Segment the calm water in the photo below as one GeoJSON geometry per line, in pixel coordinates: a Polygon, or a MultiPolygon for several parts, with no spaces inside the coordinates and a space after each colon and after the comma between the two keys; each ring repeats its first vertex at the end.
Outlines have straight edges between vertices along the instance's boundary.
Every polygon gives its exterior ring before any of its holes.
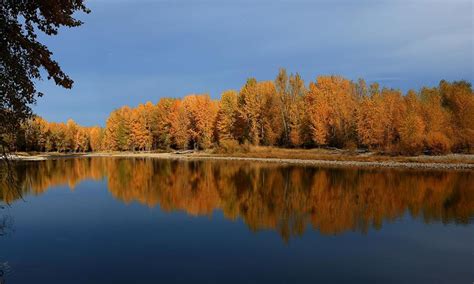
{"type": "Polygon", "coordinates": [[[18,188],[11,188],[2,183],[1,199],[11,205],[0,211],[0,264],[6,283],[200,283],[312,283],[318,282],[379,283],[473,283],[474,276],[474,172],[458,172],[362,169],[334,169],[235,162],[184,162],[144,159],[86,158],[55,160],[16,164],[18,188]]]}

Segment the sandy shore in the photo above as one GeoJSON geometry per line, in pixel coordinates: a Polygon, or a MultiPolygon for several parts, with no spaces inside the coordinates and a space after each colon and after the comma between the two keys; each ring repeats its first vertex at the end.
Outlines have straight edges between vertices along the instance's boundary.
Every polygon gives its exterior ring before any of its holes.
{"type": "Polygon", "coordinates": [[[100,152],[102,153],[68,154],[52,154],[48,153],[35,155],[11,155],[12,160],[33,161],[37,161],[60,158],[89,157],[124,157],[164,159],[193,161],[194,160],[212,160],[235,161],[258,162],[303,165],[314,166],[341,167],[360,167],[383,168],[398,168],[421,169],[462,170],[474,170],[474,155],[462,155],[467,162],[443,162],[442,156],[433,157],[433,162],[426,161],[421,162],[411,161],[393,161],[389,160],[381,161],[364,161],[350,160],[351,157],[346,157],[346,160],[314,159],[274,158],[248,157],[230,156],[226,156],[204,153],[193,153],[187,154],[165,153],[135,152],[100,152]]]}

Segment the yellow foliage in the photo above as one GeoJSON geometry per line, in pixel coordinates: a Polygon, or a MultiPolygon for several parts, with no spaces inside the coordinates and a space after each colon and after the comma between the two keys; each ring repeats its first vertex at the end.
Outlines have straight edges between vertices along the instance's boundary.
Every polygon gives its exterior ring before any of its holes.
{"type": "Polygon", "coordinates": [[[222,93],[220,100],[214,100],[207,94],[185,96],[183,99],[163,98],[155,105],[149,101],[134,108],[125,106],[111,112],[103,129],[99,127],[82,127],[71,119],[64,123],[49,122],[39,117],[26,121],[19,131],[16,141],[13,136],[9,139],[19,151],[55,151],[62,152],[111,150],[116,151],[146,151],[172,147],[180,149],[209,149],[224,143],[220,150],[238,149],[234,143],[289,147],[304,147],[325,146],[350,149],[365,147],[390,153],[418,154],[424,151],[434,154],[453,152],[469,152],[474,150],[474,95],[470,84],[464,81],[452,82],[441,81],[438,87],[421,89],[419,93],[411,90],[404,96],[399,90],[385,88],[381,89],[377,83],[372,83],[368,89],[364,80],[360,80],[356,83],[339,76],[320,76],[306,88],[299,74],[288,76],[285,69],[281,69],[275,81],[259,81],[249,78],[239,92],[231,90],[222,93]]]}

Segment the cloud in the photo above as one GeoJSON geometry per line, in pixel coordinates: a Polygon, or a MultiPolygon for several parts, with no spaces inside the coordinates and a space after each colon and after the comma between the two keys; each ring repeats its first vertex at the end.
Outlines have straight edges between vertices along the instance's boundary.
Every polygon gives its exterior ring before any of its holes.
{"type": "Polygon", "coordinates": [[[369,81],[378,81],[388,86],[405,90],[438,83],[440,79],[473,79],[473,33],[472,2],[460,0],[452,1],[421,0],[303,1],[233,1],[229,0],[195,1],[98,0],[88,3],[93,13],[81,16],[85,23],[82,27],[63,30],[58,37],[47,38],[46,42],[63,68],[77,82],[73,91],[66,91],[51,85],[41,85],[46,94],[34,109],[47,118],[65,121],[72,113],[78,122],[89,124],[103,121],[112,109],[121,105],[134,105],[148,100],[156,102],[161,96],[181,96],[194,92],[209,92],[216,98],[223,90],[240,88],[249,75],[261,80],[272,80],[280,67],[287,67],[290,72],[299,72],[307,82],[320,74],[339,74],[354,80],[362,76],[369,81]]]}

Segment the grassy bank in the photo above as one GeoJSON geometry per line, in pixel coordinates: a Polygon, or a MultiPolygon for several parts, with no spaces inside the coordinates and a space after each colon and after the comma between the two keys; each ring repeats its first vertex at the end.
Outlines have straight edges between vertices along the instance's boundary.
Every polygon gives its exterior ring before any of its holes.
{"type": "Polygon", "coordinates": [[[453,154],[441,155],[397,156],[384,155],[373,152],[358,153],[354,151],[337,149],[332,150],[324,149],[289,149],[269,147],[251,147],[247,152],[224,154],[215,154],[221,156],[233,156],[259,158],[295,159],[310,160],[350,161],[371,162],[404,162],[427,163],[459,163],[474,164],[474,154],[453,154]]]}
{"type": "Polygon", "coordinates": [[[106,152],[84,153],[15,153],[14,158],[20,160],[41,160],[58,158],[79,157],[92,157],[96,156],[107,157],[141,157],[184,160],[233,160],[263,162],[276,162],[280,163],[322,166],[365,167],[413,168],[452,169],[463,169],[474,170],[474,155],[460,154],[453,154],[438,156],[389,156],[370,152],[364,153],[359,153],[343,150],[336,149],[332,150],[324,149],[287,149],[268,147],[250,147],[244,151],[229,153],[220,153],[215,151],[173,152],[106,152]]]}

